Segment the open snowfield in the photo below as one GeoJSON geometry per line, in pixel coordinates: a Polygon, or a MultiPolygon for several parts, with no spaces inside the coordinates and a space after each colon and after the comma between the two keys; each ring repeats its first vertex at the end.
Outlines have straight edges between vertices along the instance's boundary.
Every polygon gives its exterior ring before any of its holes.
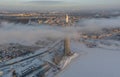
{"type": "Polygon", "coordinates": [[[63,71],[59,73],[56,77],[120,77],[120,50],[117,49],[116,51],[114,48],[114,50],[98,48],[88,48],[84,45],[78,42],[72,42],[71,47],[72,50],[80,54],[80,56],[73,60],[63,71]]]}

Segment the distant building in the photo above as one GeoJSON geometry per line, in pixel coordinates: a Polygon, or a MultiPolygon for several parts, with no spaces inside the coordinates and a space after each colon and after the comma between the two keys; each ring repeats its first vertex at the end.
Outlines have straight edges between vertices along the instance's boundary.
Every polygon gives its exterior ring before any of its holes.
{"type": "Polygon", "coordinates": [[[69,17],[67,13],[66,15],[66,23],[70,22],[69,21],[69,17]]]}

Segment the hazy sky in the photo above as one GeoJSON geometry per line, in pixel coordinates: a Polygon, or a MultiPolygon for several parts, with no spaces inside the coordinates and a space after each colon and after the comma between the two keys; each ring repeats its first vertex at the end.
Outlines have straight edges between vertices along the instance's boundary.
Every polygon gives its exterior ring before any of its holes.
{"type": "Polygon", "coordinates": [[[119,8],[120,6],[120,0],[0,0],[0,9],[29,9],[33,10],[34,9],[39,9],[37,10],[41,9],[45,9],[58,8],[70,8],[68,9],[72,8],[87,9],[93,9],[91,8],[97,9],[101,8],[102,9],[107,8],[111,9],[112,8],[119,8]]]}

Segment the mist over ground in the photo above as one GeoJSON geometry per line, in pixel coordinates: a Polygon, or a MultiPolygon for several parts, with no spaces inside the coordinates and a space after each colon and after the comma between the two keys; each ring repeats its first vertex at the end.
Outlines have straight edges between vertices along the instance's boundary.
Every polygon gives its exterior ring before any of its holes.
{"type": "Polygon", "coordinates": [[[5,22],[3,22],[1,23],[0,32],[0,44],[7,43],[15,43],[30,44],[34,44],[36,41],[47,38],[58,39],[62,39],[66,37],[67,34],[69,37],[74,37],[74,35],[76,32],[72,30],[70,29],[72,28],[70,28],[54,27],[46,25],[35,25],[35,26],[33,25],[17,24],[5,22]]]}
{"type": "Polygon", "coordinates": [[[82,27],[80,27],[82,31],[94,31],[92,32],[97,31],[98,31],[104,28],[111,28],[120,27],[120,15],[119,17],[105,18],[93,18],[83,19],[82,18],[78,24],[80,26],[82,27]]]}
{"type": "Polygon", "coordinates": [[[63,39],[67,36],[71,37],[69,38],[74,38],[79,36],[77,32],[80,31],[82,32],[87,31],[98,31],[102,29],[103,28],[109,28],[116,27],[120,27],[120,22],[119,24],[120,18],[120,17],[115,17],[117,18],[108,18],[110,19],[104,18],[97,18],[85,19],[81,19],[80,22],[77,23],[76,26],[66,27],[57,26],[55,27],[56,26],[43,25],[39,25],[33,26],[35,25],[21,24],[17,24],[5,22],[1,22],[0,27],[0,44],[9,43],[18,43],[30,45],[35,43],[36,41],[47,38],[59,39],[63,39]]]}

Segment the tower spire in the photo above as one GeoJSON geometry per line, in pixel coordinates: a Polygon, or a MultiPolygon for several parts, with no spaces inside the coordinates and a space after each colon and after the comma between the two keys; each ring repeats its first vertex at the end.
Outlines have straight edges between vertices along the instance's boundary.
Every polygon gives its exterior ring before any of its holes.
{"type": "MultiPolygon", "coordinates": [[[[65,56],[69,56],[72,55],[70,48],[70,39],[68,35],[67,35],[64,40],[64,54],[65,56]]],[[[68,24],[69,22],[69,17],[67,13],[66,15],[66,24],[68,24]]],[[[68,25],[66,25],[66,26],[67,26],[68,25]]]]}
{"type": "Polygon", "coordinates": [[[69,21],[69,17],[67,13],[66,15],[66,23],[70,22],[69,21]]]}

